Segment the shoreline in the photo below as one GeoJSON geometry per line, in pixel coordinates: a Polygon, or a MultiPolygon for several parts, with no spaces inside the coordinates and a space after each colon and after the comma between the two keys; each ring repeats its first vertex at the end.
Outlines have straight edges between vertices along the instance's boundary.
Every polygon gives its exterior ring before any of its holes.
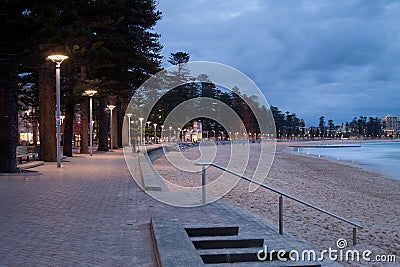
{"type": "Polygon", "coordinates": [[[317,155],[316,153],[309,153],[305,151],[301,151],[301,148],[335,148],[339,149],[344,148],[342,149],[357,147],[362,147],[363,145],[376,144],[395,143],[399,143],[400,141],[387,141],[381,142],[377,140],[374,142],[364,142],[359,145],[361,146],[355,146],[355,143],[345,143],[344,146],[340,145],[333,144],[309,145],[308,144],[304,145],[283,145],[287,147],[286,153],[292,153],[296,155],[305,156],[316,158],[322,158],[336,163],[343,164],[355,167],[363,170],[372,172],[377,174],[387,179],[395,180],[399,181],[400,177],[395,176],[395,175],[391,176],[390,172],[385,172],[378,164],[368,163],[362,162],[358,160],[354,160],[339,158],[334,157],[336,156],[323,155],[323,153],[317,155]],[[300,148],[296,152],[295,148],[300,148]]]}
{"type": "MultiPolygon", "coordinates": [[[[369,249],[376,253],[399,255],[400,247],[400,227],[396,222],[400,220],[400,213],[398,209],[400,202],[400,181],[384,177],[379,173],[368,170],[355,163],[331,160],[327,158],[298,154],[287,151],[287,147],[278,145],[273,165],[267,179],[274,187],[324,209],[363,225],[364,229],[358,230],[358,245],[354,247],[361,250],[369,249]]],[[[289,213],[284,216],[290,223],[285,227],[288,233],[303,239],[311,245],[323,250],[329,247],[335,248],[335,241],[340,238],[345,238],[350,245],[352,227],[335,219],[321,214],[296,203],[285,201],[289,213]],[[301,224],[308,221],[314,228],[307,224],[301,224]],[[293,221],[296,225],[291,224],[293,221]]],[[[262,217],[272,214],[273,220],[277,226],[277,199],[268,199],[273,208],[267,209],[260,207],[256,202],[266,193],[256,192],[255,196],[249,196],[245,199],[250,202],[246,204],[242,201],[237,201],[241,208],[258,213],[262,217]]],[[[233,197],[244,196],[238,192],[233,192],[233,197]]],[[[357,266],[353,262],[350,266],[357,266]]]]}
{"type": "MultiPolygon", "coordinates": [[[[288,143],[278,142],[275,157],[270,171],[264,183],[279,190],[362,225],[364,229],[358,230],[357,244],[354,248],[361,250],[369,249],[376,254],[393,254],[397,256],[400,250],[400,227],[398,223],[400,219],[400,181],[384,177],[377,173],[349,164],[311,156],[288,152],[288,143]]],[[[304,240],[312,246],[322,250],[330,247],[335,248],[337,239],[345,237],[351,245],[352,233],[352,227],[335,219],[289,200],[285,198],[284,203],[285,210],[284,217],[284,232],[304,240]]],[[[277,195],[261,188],[250,194],[247,181],[239,181],[235,188],[223,197],[220,201],[225,201],[253,214],[261,220],[277,229],[277,218],[278,214],[277,195]]],[[[199,179],[199,173],[187,173],[181,172],[168,165],[168,161],[164,157],[155,160],[155,167],[163,177],[188,185],[197,183],[199,179]]],[[[194,148],[183,153],[187,157],[196,159],[199,152],[194,148]]],[[[257,162],[250,160],[248,165],[247,176],[257,166],[257,162]]],[[[223,148],[230,146],[218,146],[221,150],[220,161],[229,157],[224,154],[223,148]]],[[[216,171],[209,170],[209,175],[217,175],[216,171]]],[[[351,266],[356,266],[352,262],[351,266]]]]}

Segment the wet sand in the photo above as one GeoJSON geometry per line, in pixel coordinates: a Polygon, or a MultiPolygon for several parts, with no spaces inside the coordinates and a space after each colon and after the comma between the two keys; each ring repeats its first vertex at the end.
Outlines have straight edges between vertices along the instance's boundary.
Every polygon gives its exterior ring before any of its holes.
{"type": "MultiPolygon", "coordinates": [[[[365,170],[358,166],[352,164],[299,154],[290,150],[288,143],[278,143],[274,160],[270,172],[263,183],[279,190],[362,225],[363,229],[357,229],[357,245],[352,247],[352,226],[288,199],[284,198],[284,228],[285,234],[293,235],[308,242],[312,246],[321,250],[330,248],[337,249],[336,242],[340,237],[346,239],[348,243],[348,249],[369,250],[373,251],[372,255],[383,254],[387,255],[392,254],[396,255],[399,262],[400,240],[400,181],[384,178],[380,174],[365,170]]],[[[261,188],[250,194],[249,189],[249,183],[245,181],[240,181],[235,188],[221,199],[249,212],[274,228],[278,229],[278,195],[261,188]]],[[[163,157],[154,161],[154,165],[162,177],[172,182],[185,186],[199,186],[200,173],[192,173],[181,171],[175,168],[163,157]]],[[[259,149],[259,144],[252,144],[249,162],[245,174],[250,177],[257,165],[259,149]]],[[[220,165],[229,161],[230,151],[229,145],[219,146],[216,160],[220,165]]],[[[187,158],[193,160],[199,157],[200,153],[198,148],[192,148],[182,153],[187,158]]],[[[208,167],[207,173],[209,177],[217,177],[220,171],[208,167]]],[[[344,265],[353,266],[366,266],[365,262],[357,264],[353,262],[344,265]]],[[[385,266],[395,266],[386,263],[385,266]]]]}

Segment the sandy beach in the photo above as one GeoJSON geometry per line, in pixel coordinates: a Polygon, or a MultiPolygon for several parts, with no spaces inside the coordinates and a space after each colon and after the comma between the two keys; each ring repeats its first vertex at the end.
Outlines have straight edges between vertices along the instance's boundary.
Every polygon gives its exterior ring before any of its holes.
{"type": "MultiPolygon", "coordinates": [[[[373,254],[396,255],[399,261],[400,241],[400,181],[384,178],[380,174],[365,170],[358,166],[354,165],[296,153],[289,146],[293,143],[278,143],[274,160],[270,171],[264,183],[279,190],[362,225],[364,229],[359,229],[357,233],[357,245],[352,247],[352,226],[288,199],[284,200],[284,232],[304,240],[317,249],[322,250],[330,248],[336,249],[336,241],[340,238],[346,239],[348,243],[348,249],[371,250],[373,254]]],[[[253,215],[273,227],[278,228],[278,195],[261,188],[250,194],[248,181],[240,181],[233,190],[224,196],[221,200],[228,202],[253,215]]],[[[184,186],[199,186],[200,173],[186,172],[178,169],[171,165],[166,158],[162,157],[154,161],[154,166],[162,177],[174,183],[184,186]]],[[[259,152],[259,144],[251,144],[250,158],[245,174],[251,176],[257,164],[256,156],[259,152]]],[[[229,145],[219,145],[215,161],[223,165],[229,160],[231,150],[229,145]]],[[[182,153],[185,157],[191,160],[195,160],[201,156],[198,148],[192,148],[182,153]]],[[[210,178],[218,176],[222,172],[213,168],[208,168],[207,173],[210,178]]],[[[366,263],[342,263],[348,266],[365,266],[366,263]]],[[[395,266],[391,263],[383,266],[395,266]]],[[[382,266],[376,265],[369,263],[370,266],[382,266]]]]}

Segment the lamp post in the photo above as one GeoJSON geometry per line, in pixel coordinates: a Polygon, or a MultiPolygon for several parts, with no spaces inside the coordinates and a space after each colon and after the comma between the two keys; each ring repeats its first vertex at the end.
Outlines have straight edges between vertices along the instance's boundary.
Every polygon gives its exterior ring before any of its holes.
{"type": "Polygon", "coordinates": [[[160,141],[162,142],[165,140],[162,140],[162,139],[164,128],[166,126],[162,125],[161,126],[161,130],[160,137],[160,141]]]}
{"type": "Polygon", "coordinates": [[[30,144],[30,139],[29,137],[30,133],[29,118],[30,114],[32,110],[30,109],[26,111],[27,118],[26,122],[28,123],[26,123],[27,137],[28,144],[30,144]]]}
{"type": "Polygon", "coordinates": [[[143,132],[142,125],[144,118],[139,118],[140,124],[140,145],[142,145],[143,136],[143,132]]]}
{"type": "Polygon", "coordinates": [[[130,128],[131,121],[130,119],[132,115],[132,113],[128,113],[126,114],[128,118],[128,137],[129,147],[131,147],[131,132],[130,134],[131,130],[131,126],[130,128]]]}
{"type": "Polygon", "coordinates": [[[110,151],[113,151],[113,126],[112,113],[113,109],[117,106],[113,105],[109,105],[107,106],[110,110],[110,130],[111,134],[110,145],[110,151]]]}
{"type": "Polygon", "coordinates": [[[155,123],[153,124],[154,130],[154,139],[155,145],[157,143],[157,139],[156,132],[157,123],[155,123]]]}
{"type": "Polygon", "coordinates": [[[60,168],[61,166],[61,147],[60,143],[61,139],[60,134],[60,114],[61,116],[60,107],[60,70],[61,64],[64,60],[68,58],[68,56],[60,55],[51,55],[47,58],[51,60],[56,64],[56,113],[57,133],[57,167],[60,168]]]}
{"type": "Polygon", "coordinates": [[[169,139],[168,140],[170,144],[171,142],[171,136],[172,126],[169,126],[169,139]]]}
{"type": "Polygon", "coordinates": [[[98,92],[95,90],[87,90],[85,91],[86,95],[90,97],[90,103],[89,107],[90,113],[90,147],[90,156],[92,156],[93,138],[93,129],[92,112],[92,108],[93,110],[92,103],[92,97],[98,92]]]}
{"type": "MultiPolygon", "coordinates": [[[[146,124],[147,124],[147,128],[149,128],[149,126],[151,123],[151,121],[147,121],[146,124]]],[[[149,139],[151,139],[150,134],[149,132],[148,140],[149,139]]],[[[146,135],[145,138],[146,140],[146,135]]]]}

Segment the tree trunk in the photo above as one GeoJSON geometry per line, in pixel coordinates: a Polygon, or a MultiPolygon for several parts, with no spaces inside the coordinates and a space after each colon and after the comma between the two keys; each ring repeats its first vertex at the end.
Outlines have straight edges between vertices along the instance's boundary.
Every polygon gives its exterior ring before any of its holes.
{"type": "Polygon", "coordinates": [[[99,100],[98,117],[98,147],[97,151],[108,151],[108,126],[107,105],[107,98],[108,97],[104,96],[99,100]]]}
{"type": "Polygon", "coordinates": [[[68,77],[66,86],[66,90],[64,99],[65,105],[64,104],[65,110],[64,128],[63,143],[63,155],[69,157],[73,157],[72,148],[73,131],[74,111],[73,86],[74,84],[74,75],[72,65],[68,63],[64,65],[67,67],[66,74],[68,77]]]}
{"type": "Polygon", "coordinates": [[[53,162],[57,161],[57,150],[56,127],[56,122],[55,115],[56,111],[55,90],[55,81],[53,74],[55,70],[54,65],[49,62],[45,62],[39,70],[39,106],[40,136],[40,147],[39,158],[44,161],[49,162],[53,162]]]}
{"type": "Polygon", "coordinates": [[[88,99],[84,99],[81,103],[80,105],[81,117],[80,130],[81,142],[80,153],[83,154],[87,154],[89,153],[88,144],[89,131],[88,130],[89,123],[88,119],[89,115],[88,116],[89,110],[88,99]]]}
{"type": "Polygon", "coordinates": [[[17,123],[17,109],[16,105],[17,101],[17,90],[16,85],[17,69],[14,65],[1,63],[0,66],[0,134],[0,173],[9,173],[17,171],[16,148],[16,144],[18,128],[17,123]]]}
{"type": "Polygon", "coordinates": [[[33,113],[33,121],[32,125],[33,129],[33,145],[36,146],[37,146],[38,140],[38,119],[37,112],[38,112],[37,108],[34,108],[33,113]]]}
{"type": "MultiPolygon", "coordinates": [[[[89,140],[88,138],[89,133],[88,129],[89,125],[89,110],[88,99],[84,98],[80,105],[80,112],[81,117],[80,130],[81,141],[80,146],[80,153],[83,154],[87,154],[89,153],[88,144],[89,140]]],[[[81,80],[84,82],[86,79],[86,66],[81,66],[81,80]]]]}
{"type": "Polygon", "coordinates": [[[73,155],[72,151],[73,145],[73,133],[74,113],[74,103],[72,99],[66,104],[65,109],[64,130],[63,151],[63,155],[67,156],[68,157],[72,157],[73,155]]]}

